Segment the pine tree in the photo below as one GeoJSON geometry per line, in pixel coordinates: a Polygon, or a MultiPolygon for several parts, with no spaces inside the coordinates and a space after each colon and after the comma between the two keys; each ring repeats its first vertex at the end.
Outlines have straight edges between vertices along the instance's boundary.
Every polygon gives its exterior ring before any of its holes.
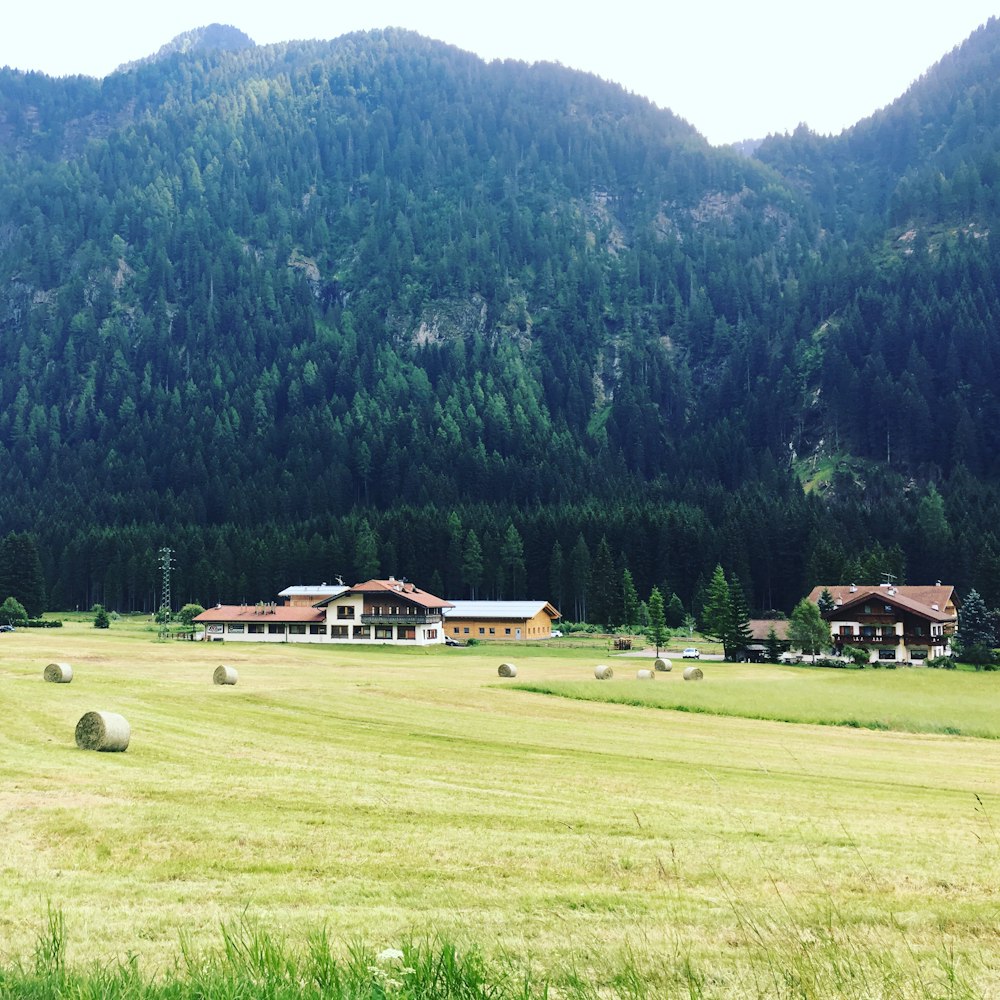
{"type": "Polygon", "coordinates": [[[574,616],[577,621],[587,621],[588,608],[587,601],[591,578],[591,565],[590,554],[586,542],[581,532],[570,555],[570,569],[574,603],[574,616]]]}
{"type": "Polygon", "coordinates": [[[553,602],[558,609],[562,610],[564,587],[564,579],[565,569],[563,551],[560,543],[557,538],[553,545],[549,568],[549,584],[553,602]]]}
{"type": "Polygon", "coordinates": [[[24,607],[29,617],[37,618],[45,611],[46,600],[44,578],[36,540],[32,535],[25,533],[10,533],[0,543],[0,594],[14,596],[24,607]]]}
{"type": "Polygon", "coordinates": [[[379,563],[377,549],[377,539],[368,521],[362,520],[355,538],[354,551],[354,561],[358,582],[363,582],[377,577],[379,570],[379,563]]]}
{"type": "Polygon", "coordinates": [[[659,656],[661,646],[665,645],[669,634],[666,625],[663,597],[658,588],[654,587],[651,592],[648,602],[648,606],[650,622],[648,634],[656,649],[656,655],[659,656]]]}
{"type": "Polygon", "coordinates": [[[623,625],[634,626],[639,622],[639,601],[638,594],[633,581],[632,575],[628,568],[625,568],[622,575],[622,593],[623,625]]]}
{"type": "Polygon", "coordinates": [[[602,536],[595,553],[592,568],[589,601],[589,621],[610,628],[615,625],[614,607],[620,588],[620,580],[616,578],[611,552],[606,537],[602,536]]]}
{"type": "Polygon", "coordinates": [[[962,659],[979,667],[993,662],[994,657],[993,651],[997,643],[992,617],[977,590],[971,589],[966,596],[959,613],[958,643],[962,659]]]}
{"type": "Polygon", "coordinates": [[[826,614],[834,610],[835,606],[834,598],[828,588],[824,587],[818,599],[818,606],[821,613],[826,614]]]}
{"type": "Polygon", "coordinates": [[[520,585],[525,571],[524,548],[521,536],[512,522],[508,522],[508,526],[501,544],[500,556],[510,588],[510,596],[515,599],[521,596],[520,585]]]}
{"type": "Polygon", "coordinates": [[[701,631],[705,636],[724,642],[731,626],[732,612],[729,587],[721,566],[717,564],[707,588],[701,619],[701,631]]]}
{"type": "Polygon", "coordinates": [[[470,528],[466,535],[465,543],[462,560],[462,579],[464,584],[468,589],[469,595],[472,600],[477,599],[478,590],[482,582],[484,570],[482,552],[479,540],[475,532],[470,528]]]}
{"type": "Polygon", "coordinates": [[[752,633],[749,622],[750,618],[749,611],[742,586],[735,576],[729,581],[730,617],[726,635],[724,639],[725,656],[729,660],[746,657],[746,648],[752,640],[752,633]]]}
{"type": "Polygon", "coordinates": [[[780,659],[781,649],[781,641],[777,635],[774,625],[770,625],[765,643],[766,649],[766,657],[769,663],[778,663],[780,659]]]}
{"type": "Polygon", "coordinates": [[[685,617],[685,611],[682,601],[676,593],[672,593],[666,609],[666,618],[668,627],[673,628],[678,628],[682,627],[685,617]]]}

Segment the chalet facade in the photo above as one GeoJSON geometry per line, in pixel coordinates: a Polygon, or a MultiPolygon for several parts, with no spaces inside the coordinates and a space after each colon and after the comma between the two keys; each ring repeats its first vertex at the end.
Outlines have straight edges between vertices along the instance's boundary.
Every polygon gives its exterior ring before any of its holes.
{"type": "Polygon", "coordinates": [[[453,602],[445,611],[445,627],[448,638],[466,642],[470,639],[485,640],[516,641],[530,639],[546,639],[552,637],[552,623],[561,616],[557,609],[547,601],[460,601],[453,602]]]}
{"type": "Polygon", "coordinates": [[[953,587],[939,584],[932,586],[897,586],[883,584],[878,586],[822,586],[814,588],[808,599],[818,604],[824,589],[833,597],[834,607],[824,612],[824,619],[829,623],[834,650],[839,653],[847,646],[868,649],[871,662],[921,662],[951,653],[950,641],[957,628],[958,611],[953,587]]]}
{"type": "Polygon", "coordinates": [[[323,593],[302,593],[313,588],[293,587],[281,592],[286,604],[270,604],[217,606],[199,615],[193,620],[204,627],[204,639],[243,642],[345,643],[411,645],[433,645],[444,641],[443,615],[450,603],[423,591],[411,583],[390,578],[386,580],[371,580],[351,587],[323,585],[323,593]],[[308,598],[319,598],[311,604],[308,598]]]}

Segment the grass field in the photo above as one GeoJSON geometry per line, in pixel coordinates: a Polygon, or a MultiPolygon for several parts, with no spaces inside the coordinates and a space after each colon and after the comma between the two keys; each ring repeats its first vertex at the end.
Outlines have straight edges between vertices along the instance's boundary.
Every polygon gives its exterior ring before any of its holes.
{"type": "Polygon", "coordinates": [[[860,997],[987,997],[1000,995],[1000,744],[997,740],[1000,674],[962,675],[921,670],[856,672],[707,664],[702,685],[683,684],[679,669],[650,683],[634,681],[638,659],[612,659],[617,677],[602,684],[588,679],[608,652],[580,644],[423,651],[155,642],[153,634],[120,622],[104,633],[83,624],[0,636],[0,830],[0,966],[34,961],[51,911],[65,924],[64,958],[73,967],[134,959],[149,976],[174,976],[178,956],[222,949],[224,928],[255,928],[294,952],[322,930],[344,956],[420,942],[474,952],[499,968],[515,968],[549,996],[860,997]],[[130,721],[133,739],[126,753],[80,752],[73,739],[76,721],[91,710],[118,711],[130,721]],[[45,684],[41,672],[51,660],[73,664],[72,684],[45,684]],[[221,662],[239,670],[236,687],[214,686],[211,674],[221,662]],[[495,668],[505,658],[518,663],[517,681],[499,680],[495,668]],[[890,727],[883,731],[814,724],[850,720],[890,727]],[[526,684],[572,697],[546,697],[526,684]]]}

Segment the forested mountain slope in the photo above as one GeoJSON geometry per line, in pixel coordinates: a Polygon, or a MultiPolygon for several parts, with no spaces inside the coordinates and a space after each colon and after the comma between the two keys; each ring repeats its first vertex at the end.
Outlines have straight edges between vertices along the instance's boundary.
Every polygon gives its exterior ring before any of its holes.
{"type": "Polygon", "coordinates": [[[38,538],[54,605],[148,606],[155,601],[155,549],[173,545],[184,599],[267,599],[288,582],[396,572],[448,593],[542,594],[579,608],[630,569],[643,596],[656,583],[692,604],[717,561],[742,580],[756,607],[789,607],[812,580],[882,572],[942,576],[1000,599],[980,538],[964,553],[954,514],[974,492],[983,518],[996,509],[994,453],[996,264],[989,237],[993,213],[989,95],[975,96],[998,33],[992,23],[913,88],[952,88],[955,101],[918,98],[942,136],[933,148],[911,143],[902,159],[887,151],[913,96],[835,140],[801,133],[763,143],[756,161],[710,147],[690,125],[613,85],[558,66],[492,62],[400,30],[359,34],[331,41],[248,48],[229,32],[226,51],[187,42],[100,81],[0,71],[0,531],[31,530],[38,538]],[[825,499],[802,493],[791,459],[847,463],[825,499]],[[958,157],[939,208],[922,193],[923,170],[941,172],[949,135],[958,157]],[[953,197],[964,148],[979,171],[979,196],[953,197]],[[970,104],[985,120],[963,134],[955,123],[970,104]],[[480,579],[466,554],[482,548],[480,579]]]}

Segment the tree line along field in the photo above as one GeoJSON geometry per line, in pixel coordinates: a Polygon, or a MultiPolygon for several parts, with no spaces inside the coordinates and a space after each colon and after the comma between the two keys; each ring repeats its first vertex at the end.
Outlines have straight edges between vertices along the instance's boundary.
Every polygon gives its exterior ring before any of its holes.
{"type": "Polygon", "coordinates": [[[72,621],[60,630],[0,636],[0,689],[7,715],[0,731],[0,878],[8,890],[0,897],[0,989],[18,967],[28,979],[53,912],[64,922],[67,967],[84,970],[132,960],[152,979],[190,975],[186,956],[223,949],[223,928],[249,924],[293,951],[321,929],[341,953],[441,942],[532,978],[534,995],[595,996],[991,996],[999,986],[995,887],[1000,870],[1000,746],[994,726],[982,738],[761,720],[772,698],[786,715],[811,712],[818,700],[896,704],[898,719],[930,720],[940,697],[959,731],[981,731],[981,705],[996,704],[996,674],[956,675],[920,670],[857,673],[706,663],[702,685],[684,684],[678,667],[652,684],[634,680],[640,658],[613,658],[615,678],[602,684],[591,679],[607,648],[576,643],[425,651],[155,642],[151,631],[119,622],[106,633],[72,621]],[[91,709],[121,712],[133,733],[126,753],[78,751],[73,736],[76,721],[91,709]],[[72,684],[45,684],[41,673],[50,660],[73,664],[72,684]],[[213,686],[213,670],[223,662],[239,671],[234,687],[213,686]],[[633,696],[657,706],[689,702],[698,712],[611,702],[633,696]],[[496,676],[503,659],[519,665],[514,682],[496,676]],[[567,698],[525,690],[525,685],[547,685],[567,698]]]}

